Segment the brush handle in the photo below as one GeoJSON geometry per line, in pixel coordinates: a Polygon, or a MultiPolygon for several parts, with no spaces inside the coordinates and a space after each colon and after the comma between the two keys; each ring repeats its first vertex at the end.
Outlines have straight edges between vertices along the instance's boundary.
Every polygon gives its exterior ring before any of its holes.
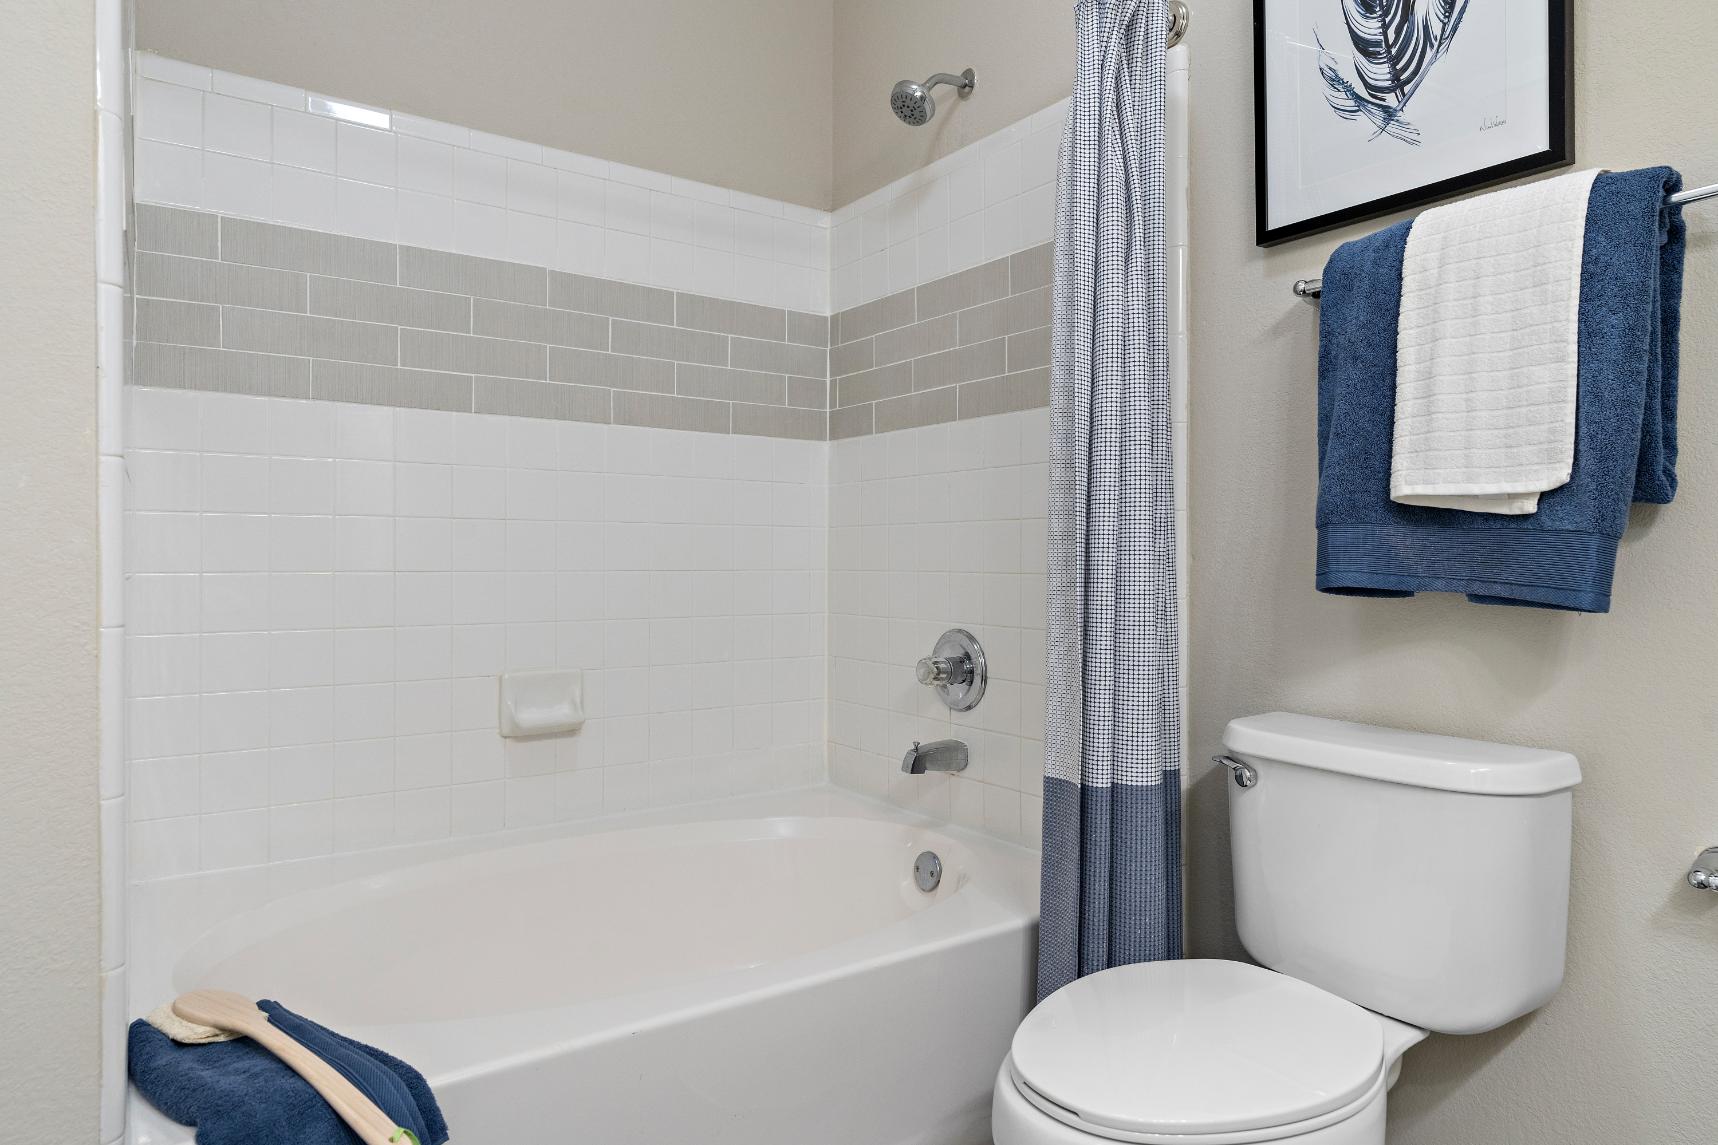
{"type": "Polygon", "coordinates": [[[312,1086],[342,1120],[356,1132],[366,1145],[401,1145],[395,1139],[400,1131],[393,1121],[341,1073],[269,1021],[269,1016],[252,1001],[232,992],[218,990],[197,990],[182,995],[173,1002],[172,1009],[183,1020],[245,1035],[267,1049],[312,1086]]]}

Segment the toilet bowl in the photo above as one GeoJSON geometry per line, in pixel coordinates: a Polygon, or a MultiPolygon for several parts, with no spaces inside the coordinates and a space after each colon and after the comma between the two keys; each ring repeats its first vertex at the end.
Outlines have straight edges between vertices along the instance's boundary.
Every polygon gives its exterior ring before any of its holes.
{"type": "Polygon", "coordinates": [[[1162,962],[1112,968],[1067,984],[1040,1003],[1019,1027],[994,1087],[992,1132],[996,1145],[1092,1145],[1104,1141],[1194,1145],[1287,1141],[1302,1145],[1382,1145],[1387,1095],[1405,1050],[1432,1032],[1460,1035],[1493,1029],[1546,1003],[1561,984],[1565,957],[1572,790],[1580,781],[1579,761],[1565,752],[1435,736],[1283,712],[1232,720],[1223,739],[1237,783],[1229,789],[1237,931],[1257,965],[1221,960],[1162,962]]]}
{"type": "Polygon", "coordinates": [[[1239,1145],[1244,1142],[1291,1141],[1299,1145],[1376,1145],[1383,1141],[1385,1099],[1405,1050],[1426,1036],[1423,1030],[1374,1014],[1317,987],[1253,965],[1221,960],[1190,960],[1119,967],[1081,979],[1050,996],[1018,1028],[1010,1054],[999,1071],[993,1099],[992,1132],[996,1145],[1092,1145],[1105,1140],[1167,1145],[1239,1145]]]}

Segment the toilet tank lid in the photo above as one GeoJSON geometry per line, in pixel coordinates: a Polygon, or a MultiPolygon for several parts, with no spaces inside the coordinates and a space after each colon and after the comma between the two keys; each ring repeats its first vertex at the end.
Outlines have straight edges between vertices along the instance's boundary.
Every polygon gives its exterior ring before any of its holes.
{"type": "Polygon", "coordinates": [[[1566,752],[1421,733],[1284,712],[1276,712],[1231,720],[1222,739],[1226,749],[1236,754],[1414,786],[1482,795],[1514,796],[1543,794],[1572,788],[1582,780],[1577,758],[1566,752]]]}

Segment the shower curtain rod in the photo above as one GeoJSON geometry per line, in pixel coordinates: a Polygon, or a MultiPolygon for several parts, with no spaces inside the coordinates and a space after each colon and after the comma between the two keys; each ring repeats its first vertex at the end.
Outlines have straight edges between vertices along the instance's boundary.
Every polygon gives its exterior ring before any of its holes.
{"type": "Polygon", "coordinates": [[[1166,46],[1172,48],[1176,46],[1184,39],[1190,19],[1190,14],[1186,4],[1179,0],[1170,0],[1168,7],[1168,18],[1169,28],[1166,46]]]}
{"type": "MultiPolygon", "coordinates": [[[[1677,192],[1667,197],[1667,203],[1674,205],[1686,205],[1718,197],[1718,184],[1677,192]]],[[[1292,285],[1292,292],[1299,297],[1313,299],[1320,297],[1322,292],[1322,282],[1320,278],[1299,279],[1292,285]]]]}

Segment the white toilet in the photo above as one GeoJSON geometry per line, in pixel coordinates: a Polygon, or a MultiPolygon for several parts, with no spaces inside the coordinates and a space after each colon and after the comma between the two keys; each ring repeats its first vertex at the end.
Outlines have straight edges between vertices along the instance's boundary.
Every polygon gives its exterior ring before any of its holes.
{"type": "Polygon", "coordinates": [[[1466,1034],[1492,1029],[1543,1005],[1559,987],[1563,975],[1570,863],[1571,790],[1580,780],[1579,762],[1567,753],[1427,735],[1284,713],[1233,720],[1223,736],[1236,781],[1228,790],[1238,932],[1248,952],[1267,968],[1214,959],[1117,967],[1071,983],[1038,1005],[1018,1028],[992,1098],[995,1145],[1093,1145],[1105,1141],[1214,1145],[1283,1141],[1299,1145],[1379,1145],[1384,1139],[1386,1097],[1405,1050],[1431,1033],[1466,1034]]]}

